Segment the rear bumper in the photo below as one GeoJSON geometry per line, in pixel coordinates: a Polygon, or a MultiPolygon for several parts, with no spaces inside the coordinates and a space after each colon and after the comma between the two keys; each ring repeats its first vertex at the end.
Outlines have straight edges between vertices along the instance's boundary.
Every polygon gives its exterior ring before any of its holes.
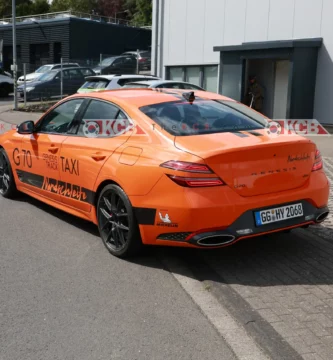
{"type": "Polygon", "coordinates": [[[233,190],[227,186],[196,189],[184,188],[174,184],[166,177],[162,177],[152,190],[145,196],[130,196],[130,200],[134,208],[138,210],[136,213],[142,238],[144,244],[191,247],[208,247],[201,240],[205,238],[220,236],[220,246],[234,243],[242,239],[294,228],[316,224],[316,218],[321,214],[328,211],[327,207],[330,189],[328,179],[322,170],[317,173],[313,173],[304,186],[300,188],[277,193],[247,197],[242,197],[233,190]],[[303,204],[303,217],[294,218],[257,227],[255,223],[254,212],[300,202],[303,204]],[[243,231],[249,229],[247,233],[243,231]],[[222,240],[222,235],[226,236],[222,240]]]}
{"type": "MultiPolygon", "coordinates": [[[[191,234],[184,240],[193,245],[203,247],[212,247],[230,245],[242,239],[253,237],[300,227],[307,227],[307,226],[320,223],[325,220],[329,213],[328,207],[316,208],[312,204],[305,200],[299,201],[303,206],[304,216],[261,226],[256,226],[254,216],[254,212],[257,211],[266,210],[267,208],[252,209],[246,212],[235,221],[235,222],[225,229],[218,229],[210,231],[203,231],[191,234]]],[[[290,204],[279,204],[279,206],[285,206],[290,204]]]]}

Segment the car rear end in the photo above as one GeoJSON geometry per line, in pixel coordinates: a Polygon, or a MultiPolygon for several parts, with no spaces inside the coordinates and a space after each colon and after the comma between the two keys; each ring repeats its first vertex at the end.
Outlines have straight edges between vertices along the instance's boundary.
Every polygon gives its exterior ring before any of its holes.
{"type": "Polygon", "coordinates": [[[77,93],[81,94],[93,92],[101,91],[106,90],[112,80],[112,77],[105,77],[99,76],[95,77],[93,76],[89,76],[84,79],[86,80],[82,86],[78,89],[77,93]]]}
{"type": "MultiPolygon", "coordinates": [[[[148,225],[140,225],[144,243],[199,247],[219,247],[232,244],[241,239],[312,225],[322,222],[328,215],[329,182],[324,172],[321,154],[312,141],[297,135],[274,135],[269,130],[270,122],[258,113],[232,100],[218,100],[218,96],[214,95],[215,100],[209,99],[210,92],[203,97],[193,98],[193,93],[184,93],[184,97],[171,102],[150,105],[139,108],[143,113],[156,124],[155,131],[162,137],[168,136],[173,142],[173,152],[167,151],[159,165],[162,176],[140,205],[155,212],[154,221],[148,225]]],[[[134,202],[139,200],[133,197],[134,202]]]]}

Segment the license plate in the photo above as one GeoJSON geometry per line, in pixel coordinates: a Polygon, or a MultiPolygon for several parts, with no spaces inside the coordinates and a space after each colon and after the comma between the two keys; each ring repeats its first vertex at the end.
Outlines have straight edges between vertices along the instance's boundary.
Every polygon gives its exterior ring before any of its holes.
{"type": "Polygon", "coordinates": [[[261,211],[255,212],[255,217],[256,225],[259,226],[282,221],[303,216],[303,207],[301,203],[296,204],[275,208],[265,210],[261,211]]]}

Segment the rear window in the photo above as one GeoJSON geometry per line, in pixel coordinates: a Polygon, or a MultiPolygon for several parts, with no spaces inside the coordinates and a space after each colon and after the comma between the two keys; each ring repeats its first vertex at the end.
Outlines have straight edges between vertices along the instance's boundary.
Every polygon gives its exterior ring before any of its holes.
{"type": "Polygon", "coordinates": [[[147,88],[150,86],[146,84],[144,84],[128,83],[122,87],[127,88],[147,88]]]}
{"type": "Polygon", "coordinates": [[[81,89],[105,89],[109,83],[109,81],[107,80],[89,80],[91,81],[87,81],[82,85],[81,89]]]}
{"type": "Polygon", "coordinates": [[[229,132],[245,131],[263,129],[269,123],[264,117],[242,104],[230,101],[224,101],[197,99],[192,104],[186,101],[179,101],[156,104],[139,108],[141,111],[159,125],[162,129],[175,136],[182,136],[206,134],[229,132]]]}
{"type": "Polygon", "coordinates": [[[128,84],[129,83],[134,82],[138,79],[134,78],[120,78],[117,83],[122,87],[128,84]]]}

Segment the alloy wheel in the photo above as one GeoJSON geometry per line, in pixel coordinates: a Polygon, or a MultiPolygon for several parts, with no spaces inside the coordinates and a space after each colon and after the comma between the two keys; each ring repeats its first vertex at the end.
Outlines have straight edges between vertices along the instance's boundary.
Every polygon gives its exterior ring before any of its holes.
{"type": "Polygon", "coordinates": [[[98,217],[101,236],[105,244],[110,250],[115,251],[121,251],[126,245],[128,241],[129,230],[129,226],[128,215],[126,207],[122,199],[116,192],[112,190],[107,190],[103,195],[99,204],[99,208],[98,217]]]}
{"type": "Polygon", "coordinates": [[[8,190],[10,186],[10,173],[8,164],[7,159],[6,159],[4,154],[2,153],[0,153],[0,192],[1,194],[5,194],[8,190]]]}

